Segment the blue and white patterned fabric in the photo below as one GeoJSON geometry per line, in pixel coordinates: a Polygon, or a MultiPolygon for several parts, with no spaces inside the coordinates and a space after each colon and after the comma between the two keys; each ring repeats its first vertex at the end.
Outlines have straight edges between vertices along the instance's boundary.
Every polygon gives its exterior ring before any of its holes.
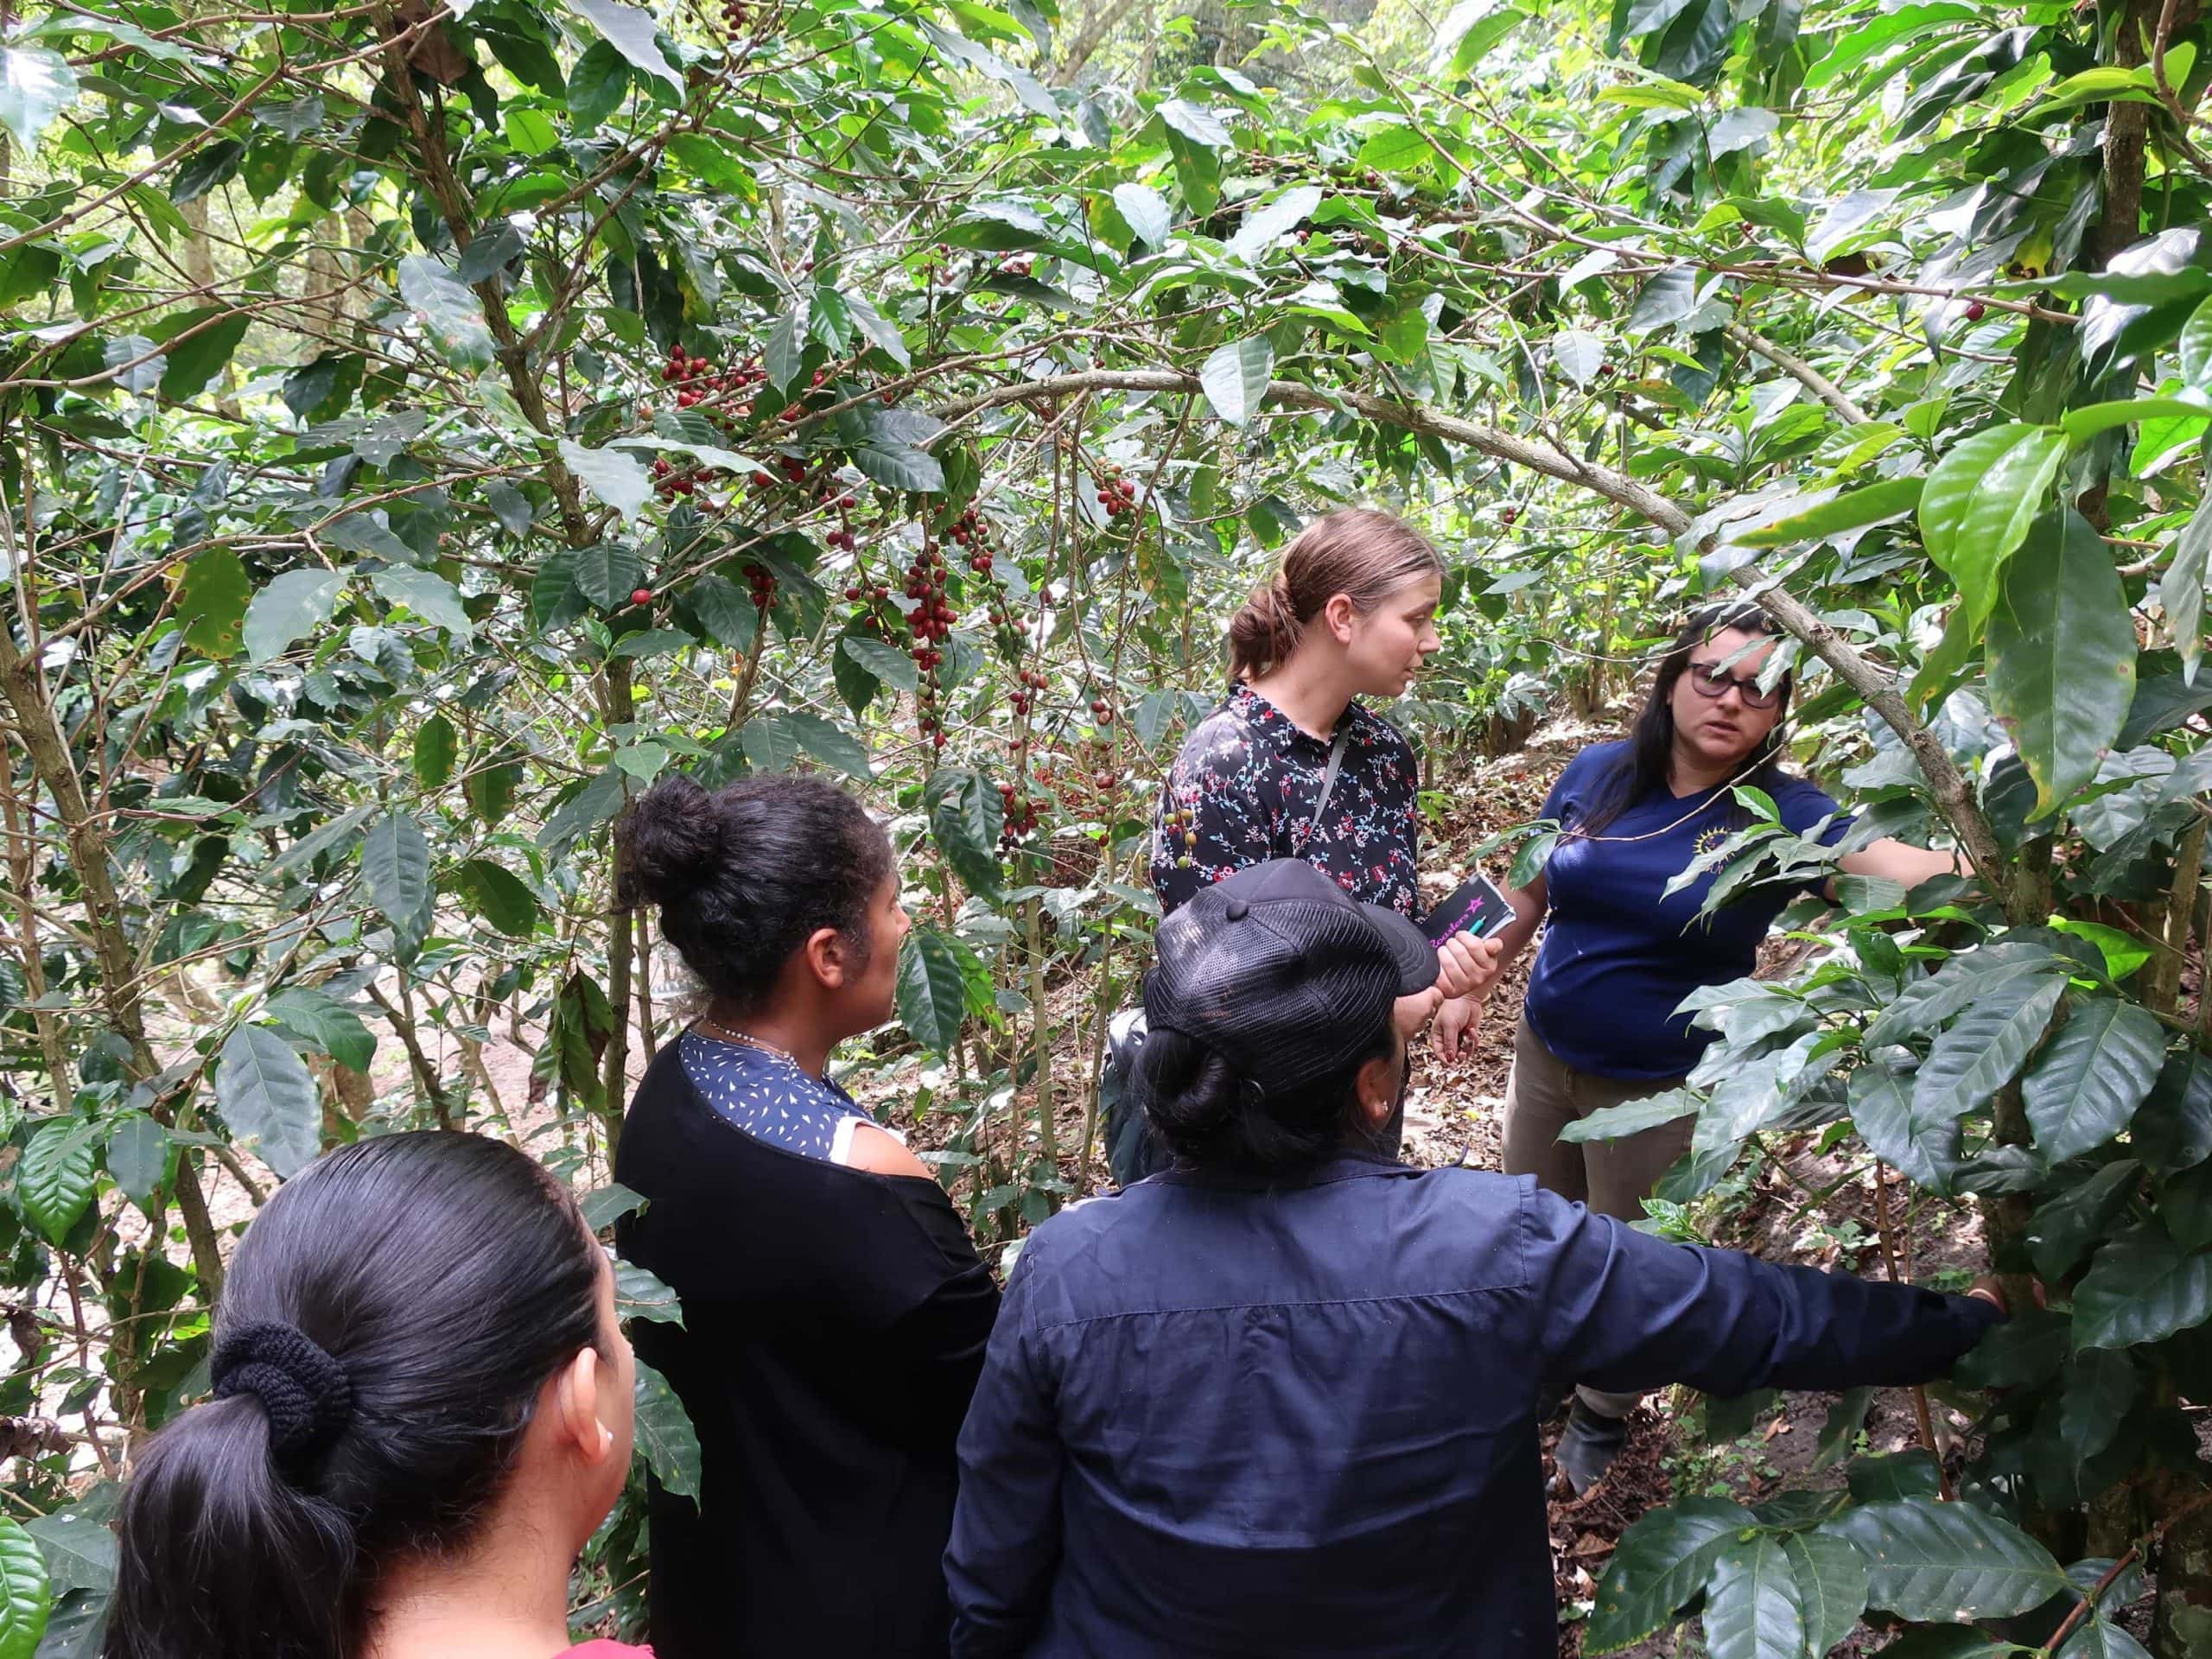
{"type": "Polygon", "coordinates": [[[686,1031],[679,1039],[681,1058],[688,1077],[715,1113],[734,1127],[763,1142],[801,1155],[837,1164],[847,1164],[853,1125],[876,1125],[872,1116],[835,1083],[817,1078],[780,1054],[686,1031]]]}

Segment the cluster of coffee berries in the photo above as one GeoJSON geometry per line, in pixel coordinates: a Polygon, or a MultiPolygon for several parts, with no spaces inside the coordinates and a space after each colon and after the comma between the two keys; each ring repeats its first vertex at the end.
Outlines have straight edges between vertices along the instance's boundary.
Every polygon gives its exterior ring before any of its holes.
{"type": "Polygon", "coordinates": [[[957,617],[946,597],[944,561],[941,551],[931,544],[917,554],[906,573],[904,588],[905,596],[918,602],[909,619],[916,643],[911,653],[918,666],[925,671],[936,670],[944,659],[937,644],[948,637],[957,617]]]}
{"type": "Polygon", "coordinates": [[[750,10],[743,0],[723,0],[721,10],[722,18],[726,29],[732,35],[743,35],[749,30],[751,21],[750,10]]]}
{"type": "Polygon", "coordinates": [[[757,563],[747,563],[744,571],[754,606],[764,612],[768,609],[772,602],[778,586],[774,575],[765,567],[757,563]]]}
{"type": "Polygon", "coordinates": [[[1023,277],[1033,276],[1033,262],[1030,256],[1010,257],[1001,261],[999,270],[1002,274],[1023,277]]]}
{"type": "Polygon", "coordinates": [[[1508,526],[1514,524],[1517,520],[1519,515],[1517,508],[1508,506],[1500,514],[1501,523],[1508,526]]]}
{"type": "Polygon", "coordinates": [[[844,589],[844,596],[848,601],[855,602],[887,601],[890,595],[890,588],[881,584],[863,581],[849,586],[844,589]]]}
{"type": "Polygon", "coordinates": [[[1111,702],[1102,697],[1092,699],[1090,708],[1095,721],[1101,728],[1110,726],[1115,718],[1115,711],[1111,702]]]}
{"type": "Polygon", "coordinates": [[[1177,868],[1188,868],[1192,861],[1192,854],[1197,844],[1194,814],[1188,809],[1170,808],[1163,816],[1163,832],[1169,845],[1178,847],[1177,868]]]}
{"type": "Polygon", "coordinates": [[[993,557],[988,546],[991,531],[988,522],[970,504],[948,529],[947,535],[955,543],[969,550],[969,569],[987,576],[992,569],[993,557]]]}
{"type": "Polygon", "coordinates": [[[1048,689],[1047,677],[1039,671],[1023,669],[1018,674],[1019,688],[1010,695],[1010,706],[1016,715],[1027,715],[1038,695],[1048,689]]]}
{"type": "Polygon", "coordinates": [[[655,461],[652,467],[655,493],[664,499],[680,495],[691,496],[702,484],[728,475],[726,468],[678,467],[663,457],[655,461]]]}
{"type": "Polygon", "coordinates": [[[1016,790],[1013,783],[1002,780],[998,785],[1005,817],[999,845],[1002,852],[1010,852],[1019,842],[1035,832],[1039,820],[1039,803],[1016,790]]]}
{"type": "Polygon", "coordinates": [[[918,729],[931,742],[934,753],[941,753],[946,745],[947,740],[941,713],[937,700],[934,680],[924,679],[916,692],[918,729]]]}
{"type": "Polygon", "coordinates": [[[1123,480],[1120,467],[1110,467],[1101,480],[1096,499],[1109,518],[1116,518],[1136,512],[1137,499],[1135,487],[1123,480]]]}

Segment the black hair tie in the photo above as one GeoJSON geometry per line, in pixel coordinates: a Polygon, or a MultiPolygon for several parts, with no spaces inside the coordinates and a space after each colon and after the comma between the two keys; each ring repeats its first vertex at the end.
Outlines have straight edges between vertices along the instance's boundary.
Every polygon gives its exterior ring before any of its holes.
{"type": "Polygon", "coordinates": [[[345,1369],[315,1342],[291,1325],[257,1321],[226,1332],[217,1345],[211,1370],[216,1399],[249,1393],[260,1400],[270,1421],[272,1450],[279,1459],[296,1459],[312,1454],[327,1446],[350,1423],[353,1408],[353,1391],[345,1369]]]}

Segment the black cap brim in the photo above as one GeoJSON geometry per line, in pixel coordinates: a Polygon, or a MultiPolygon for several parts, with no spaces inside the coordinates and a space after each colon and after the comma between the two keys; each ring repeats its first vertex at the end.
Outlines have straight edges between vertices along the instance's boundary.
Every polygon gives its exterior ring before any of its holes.
{"type": "Polygon", "coordinates": [[[1361,903],[1357,906],[1369,922],[1386,940],[1399,973],[1398,996],[1411,995],[1433,986],[1440,971],[1437,951],[1418,926],[1393,909],[1361,903]]]}

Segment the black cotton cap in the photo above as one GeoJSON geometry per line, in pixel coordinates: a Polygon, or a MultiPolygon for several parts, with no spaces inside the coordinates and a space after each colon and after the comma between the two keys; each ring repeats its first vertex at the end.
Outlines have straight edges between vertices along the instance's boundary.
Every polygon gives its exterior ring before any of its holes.
{"type": "Polygon", "coordinates": [[[1313,865],[1299,860],[1277,860],[1244,868],[1199,893],[1161,924],[1157,937],[1158,962],[1145,982],[1145,1007],[1151,1028],[1175,1031],[1207,1046],[1268,1094],[1283,1095],[1340,1072],[1371,1050],[1397,999],[1430,988],[1440,971],[1435,950],[1414,924],[1395,912],[1356,901],[1313,865]]]}

